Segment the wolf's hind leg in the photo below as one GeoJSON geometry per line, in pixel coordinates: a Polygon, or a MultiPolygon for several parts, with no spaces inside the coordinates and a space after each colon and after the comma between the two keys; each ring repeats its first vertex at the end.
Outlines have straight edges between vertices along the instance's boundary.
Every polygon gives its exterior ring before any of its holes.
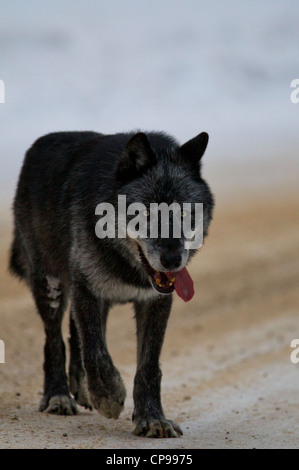
{"type": "Polygon", "coordinates": [[[89,397],[92,405],[96,409],[107,418],[118,418],[124,406],[124,402],[126,394],[125,388],[118,370],[116,369],[108,352],[105,338],[106,332],[106,322],[110,304],[102,299],[95,298],[84,284],[80,282],[75,282],[73,286],[72,299],[73,313],[78,330],[82,346],[82,355],[87,381],[89,397]]]}
{"type": "Polygon", "coordinates": [[[70,396],[67,383],[67,378],[65,368],[65,347],[62,336],[61,330],[61,326],[63,315],[66,305],[66,295],[65,290],[59,279],[50,275],[46,276],[39,273],[31,275],[30,283],[33,295],[39,313],[43,321],[46,336],[46,340],[44,350],[44,394],[40,404],[39,410],[54,414],[67,415],[74,415],[77,411],[75,402],[70,396]]]}
{"type": "Polygon", "coordinates": [[[87,409],[93,409],[89,402],[86,376],[83,365],[81,355],[79,338],[77,328],[73,316],[72,307],[71,305],[70,324],[70,337],[69,341],[70,347],[70,354],[69,377],[69,384],[70,390],[72,394],[75,398],[76,402],[87,409]]]}

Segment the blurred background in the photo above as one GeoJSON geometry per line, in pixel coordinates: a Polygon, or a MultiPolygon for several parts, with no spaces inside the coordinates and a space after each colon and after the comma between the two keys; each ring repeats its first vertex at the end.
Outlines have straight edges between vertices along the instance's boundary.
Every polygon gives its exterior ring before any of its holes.
{"type": "Polygon", "coordinates": [[[290,102],[290,82],[299,76],[299,10],[296,0],[209,1],[203,0],[75,0],[55,0],[43,2],[11,0],[2,3],[0,18],[0,79],[4,80],[6,89],[5,104],[0,104],[0,121],[1,169],[0,182],[1,200],[11,198],[25,150],[42,134],[59,130],[93,130],[105,133],[111,133],[133,129],[164,130],[175,136],[181,143],[204,130],[209,132],[211,139],[206,161],[207,171],[217,170],[212,177],[221,175],[219,184],[231,187],[232,171],[225,173],[228,163],[238,167],[238,181],[242,180],[242,185],[268,184],[277,168],[274,161],[283,158],[283,174],[292,177],[297,164],[299,106],[290,102]],[[248,163],[257,165],[255,175],[242,170],[248,163]],[[267,164],[267,175],[258,171],[261,160],[267,164]],[[223,179],[219,167],[224,170],[223,179]]]}
{"type": "MultiPolygon", "coordinates": [[[[136,364],[135,330],[131,306],[116,306],[109,318],[108,343],[112,356],[124,379],[128,392],[125,411],[117,423],[81,409],[79,416],[64,419],[37,413],[37,405],[42,395],[43,329],[28,289],[7,274],[7,260],[12,228],[10,208],[25,150],[41,135],[60,130],[91,130],[108,133],[132,130],[163,130],[175,136],[181,144],[204,130],[210,134],[210,142],[204,160],[204,174],[216,197],[216,210],[207,241],[190,265],[190,272],[195,284],[195,297],[188,305],[176,296],[161,359],[163,366],[162,396],[166,414],[181,425],[185,435],[178,440],[155,441],[155,448],[240,448],[299,447],[298,366],[290,361],[292,339],[299,338],[298,308],[299,180],[299,105],[291,102],[291,82],[299,77],[299,0],[47,0],[9,0],[0,4],[0,78],[5,84],[5,103],[0,103],[0,335],[5,344],[5,364],[0,364],[0,447],[56,447],[154,448],[152,442],[131,435],[132,387],[136,364]]],[[[68,319],[66,314],[63,337],[68,337],[68,319]]]]}

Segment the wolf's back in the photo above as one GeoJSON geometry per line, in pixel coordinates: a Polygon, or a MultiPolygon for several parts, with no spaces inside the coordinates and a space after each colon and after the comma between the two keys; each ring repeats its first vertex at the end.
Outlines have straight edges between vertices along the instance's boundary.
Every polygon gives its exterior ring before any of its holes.
{"type": "Polygon", "coordinates": [[[26,153],[18,182],[13,208],[14,214],[14,234],[10,252],[9,267],[11,272],[21,278],[26,277],[26,270],[30,257],[30,250],[27,249],[28,241],[40,248],[46,248],[48,252],[54,253],[60,248],[54,244],[59,242],[63,244],[67,241],[67,226],[69,221],[70,193],[72,189],[69,183],[74,171],[97,140],[101,138],[101,135],[93,132],[59,132],[46,135],[38,139],[26,153]],[[64,242],[60,235],[64,232],[64,242]]]}

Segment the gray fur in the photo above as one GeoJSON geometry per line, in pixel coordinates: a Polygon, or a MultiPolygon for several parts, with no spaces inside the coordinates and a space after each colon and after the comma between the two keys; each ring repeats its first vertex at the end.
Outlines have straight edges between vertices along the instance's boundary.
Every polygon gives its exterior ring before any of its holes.
{"type": "Polygon", "coordinates": [[[214,202],[207,183],[200,176],[200,161],[208,141],[207,134],[203,133],[181,146],[171,137],[159,132],[104,135],[91,132],[61,132],[47,135],[37,140],[26,154],[19,181],[14,204],[14,238],[11,249],[10,270],[28,283],[45,328],[44,393],[39,410],[59,414],[76,414],[76,403],[87,408],[93,407],[108,418],[118,418],[123,408],[126,395],[124,383],[109,354],[106,342],[106,326],[109,310],[113,304],[132,302],[134,306],[137,332],[137,368],[134,384],[134,434],[150,437],[177,437],[183,433],[178,425],[165,418],[161,402],[161,373],[159,359],[172,303],[171,288],[167,285],[160,290],[153,282],[151,271],[165,273],[179,270],[187,264],[196,251],[184,249],[184,238],[133,239],[129,237],[99,240],[95,234],[96,221],[95,209],[100,202],[109,202],[115,206],[119,195],[126,195],[127,204],[137,201],[148,207],[149,203],[200,202],[204,203],[204,236],[206,236],[211,219],[214,202]],[[65,369],[65,348],[61,332],[61,322],[68,298],[71,302],[69,385],[65,369]]]}

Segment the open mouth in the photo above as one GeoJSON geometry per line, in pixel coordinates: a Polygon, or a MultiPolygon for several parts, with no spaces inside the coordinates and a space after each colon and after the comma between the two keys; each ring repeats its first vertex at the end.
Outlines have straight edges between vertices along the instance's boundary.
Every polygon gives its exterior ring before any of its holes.
{"type": "Polygon", "coordinates": [[[166,272],[158,271],[152,268],[144,254],[140,246],[138,244],[138,248],[141,261],[151,281],[152,285],[157,292],[164,294],[171,294],[175,290],[180,297],[185,301],[190,301],[194,294],[193,282],[186,268],[182,268],[180,271],[174,272],[166,272]]]}
{"type": "Polygon", "coordinates": [[[138,244],[138,248],[141,261],[143,265],[151,280],[153,286],[159,293],[168,294],[172,293],[174,290],[174,286],[175,276],[170,276],[168,278],[167,274],[174,274],[172,273],[167,273],[154,270],[148,262],[142,250],[138,244]]]}

